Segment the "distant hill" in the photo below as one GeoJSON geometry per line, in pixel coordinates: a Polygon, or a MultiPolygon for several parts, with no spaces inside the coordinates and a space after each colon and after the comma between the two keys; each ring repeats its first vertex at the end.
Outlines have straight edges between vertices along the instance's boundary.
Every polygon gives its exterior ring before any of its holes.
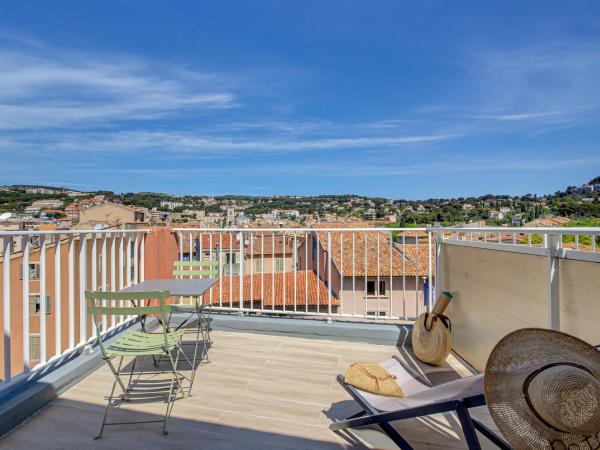
{"type": "Polygon", "coordinates": [[[592,185],[600,184],[600,176],[597,177],[593,179],[587,184],[592,185]]]}
{"type": "MultiPolygon", "coordinates": [[[[572,218],[600,218],[600,192],[589,186],[568,186],[565,190],[542,196],[528,193],[520,196],[489,194],[477,197],[437,198],[419,200],[389,199],[348,194],[309,196],[285,195],[263,196],[227,195],[216,196],[196,195],[174,195],[153,192],[125,193],[115,193],[111,191],[82,192],[63,187],[47,186],[16,185],[0,187],[0,212],[10,212],[21,213],[36,200],[56,198],[64,201],[64,207],[76,200],[100,195],[110,201],[147,208],[181,213],[186,210],[203,211],[207,213],[224,213],[229,209],[241,213],[251,220],[270,215],[275,210],[294,210],[301,216],[317,218],[347,217],[357,219],[368,217],[372,220],[394,221],[402,226],[418,224],[436,224],[449,225],[483,220],[490,225],[506,225],[524,223],[550,215],[572,218]],[[168,205],[175,202],[176,206],[168,205]]],[[[595,185],[600,184],[600,175],[587,184],[595,185]]]]}

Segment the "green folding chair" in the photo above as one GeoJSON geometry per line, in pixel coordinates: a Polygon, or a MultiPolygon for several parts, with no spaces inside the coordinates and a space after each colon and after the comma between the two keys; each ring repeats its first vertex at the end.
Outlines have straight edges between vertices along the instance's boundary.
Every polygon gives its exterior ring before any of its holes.
{"type": "MultiPolygon", "coordinates": [[[[183,376],[177,370],[179,355],[183,353],[180,346],[184,331],[169,331],[167,327],[160,327],[162,331],[158,333],[147,333],[143,331],[128,330],[118,337],[115,342],[107,344],[102,333],[102,315],[114,316],[121,315],[138,315],[143,318],[150,313],[159,317],[163,323],[167,323],[170,306],[164,302],[169,296],[169,291],[164,291],[127,293],[119,292],[103,292],[85,291],[87,301],[88,313],[92,314],[100,348],[104,359],[112,372],[115,378],[108,400],[99,434],[94,439],[98,439],[102,436],[105,426],[112,425],[124,425],[142,423],[163,422],[162,433],[168,434],[166,429],[167,421],[172,409],[173,403],[178,391],[185,397],[182,385],[183,376]],[[131,401],[131,393],[135,390],[132,383],[137,358],[143,356],[150,356],[154,359],[164,357],[168,359],[170,363],[171,380],[168,394],[166,411],[163,419],[130,422],[107,422],[109,410],[115,399],[119,398],[126,401],[131,401]],[[125,372],[121,371],[124,357],[133,357],[131,371],[125,372]],[[117,384],[122,391],[122,396],[114,396],[117,384]],[[117,367],[113,364],[112,358],[120,358],[117,367]],[[129,380],[126,384],[122,377],[129,376],[129,380]],[[157,300],[159,304],[149,305],[153,300],[157,300]],[[125,303],[133,306],[119,306],[125,303]]],[[[158,372],[143,371],[144,375],[158,372]]]]}
{"type": "MultiPolygon", "coordinates": [[[[200,357],[200,362],[209,362],[208,353],[208,349],[212,344],[210,334],[211,314],[212,304],[204,302],[204,296],[200,296],[195,298],[191,298],[189,304],[181,303],[171,305],[171,314],[176,313],[189,313],[188,317],[174,329],[178,331],[181,329],[190,330],[194,330],[196,333],[194,356],[192,360],[192,383],[195,376],[195,364],[197,360],[200,335],[203,341],[202,350],[200,357]],[[196,327],[185,327],[195,315],[198,319],[196,327]]],[[[203,260],[201,261],[174,261],[173,277],[177,279],[193,279],[213,277],[218,275],[218,262],[214,260],[203,260]]],[[[190,384],[190,395],[192,386],[190,384]]]]}

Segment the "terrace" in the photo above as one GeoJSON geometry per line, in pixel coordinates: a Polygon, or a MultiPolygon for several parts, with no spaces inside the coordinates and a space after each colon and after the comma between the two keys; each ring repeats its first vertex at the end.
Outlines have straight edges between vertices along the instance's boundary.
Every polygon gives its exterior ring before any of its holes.
{"type": "MultiPolygon", "coordinates": [[[[328,429],[330,422],[359,411],[355,403],[334,380],[354,361],[383,361],[396,354],[412,367],[421,368],[410,349],[410,327],[416,316],[429,308],[436,292],[449,289],[457,295],[448,313],[453,322],[453,353],[446,363],[458,378],[483,371],[489,351],[500,338],[516,328],[536,326],[563,330],[598,345],[600,255],[597,249],[598,229],[316,229],[210,230],[186,229],[119,230],[33,233],[13,232],[0,235],[3,241],[2,282],[3,363],[4,383],[0,393],[2,448],[29,448],[43,444],[45,448],[181,448],[200,443],[212,448],[396,448],[378,429],[364,428],[339,436],[328,429]],[[173,260],[217,259],[220,275],[218,284],[207,294],[215,310],[211,363],[200,365],[191,396],[176,400],[168,428],[171,434],[162,437],[156,424],[109,428],[99,442],[92,439],[99,427],[112,378],[100,359],[90,318],[85,314],[84,290],[118,290],[144,280],[169,277],[173,260]]],[[[449,414],[397,423],[397,427],[415,448],[466,448],[456,418],[449,414]]],[[[147,388],[146,397],[120,404],[116,415],[125,420],[151,420],[164,413],[164,393],[147,388]]],[[[134,316],[103,320],[106,336],[117,336],[123,329],[139,326],[134,316]]],[[[139,378],[140,387],[161,385],[161,374],[139,378]]],[[[474,414],[490,427],[494,427],[484,406],[474,414]]],[[[480,438],[483,448],[493,448],[485,438],[480,438]]]]}

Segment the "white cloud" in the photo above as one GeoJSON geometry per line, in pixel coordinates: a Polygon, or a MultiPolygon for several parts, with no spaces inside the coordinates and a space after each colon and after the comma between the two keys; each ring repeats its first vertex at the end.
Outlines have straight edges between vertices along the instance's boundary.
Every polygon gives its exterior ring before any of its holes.
{"type": "Polygon", "coordinates": [[[228,108],[236,105],[236,98],[218,74],[186,71],[127,55],[99,55],[68,52],[48,46],[7,45],[0,41],[0,129],[32,129],[111,124],[124,120],[147,119],[161,117],[182,111],[228,108]]]}
{"type": "Polygon", "coordinates": [[[467,88],[470,94],[466,104],[478,110],[483,118],[507,122],[525,122],[545,124],[552,123],[569,123],[574,127],[586,121],[591,112],[600,110],[600,91],[597,87],[600,76],[600,41],[563,41],[539,43],[510,50],[484,49],[474,57],[466,60],[467,88]]]}
{"type": "Polygon", "coordinates": [[[85,153],[130,153],[151,152],[171,155],[178,154],[200,157],[211,158],[235,155],[243,156],[248,152],[255,154],[313,151],[390,148],[401,146],[431,143],[451,139],[456,136],[445,134],[434,134],[390,136],[346,137],[281,139],[265,137],[261,138],[223,138],[208,136],[197,133],[170,131],[114,131],[106,130],[101,132],[43,133],[41,140],[36,134],[20,134],[9,141],[0,142],[0,147],[8,150],[17,149],[36,152],[51,151],[85,153]]]}

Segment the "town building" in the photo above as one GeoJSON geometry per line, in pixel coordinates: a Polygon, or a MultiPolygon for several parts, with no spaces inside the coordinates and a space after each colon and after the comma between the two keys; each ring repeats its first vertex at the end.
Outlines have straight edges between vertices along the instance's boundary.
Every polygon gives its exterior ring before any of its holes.
{"type": "MultiPolygon", "coordinates": [[[[429,264],[427,245],[411,244],[399,244],[390,241],[391,234],[381,232],[352,232],[352,227],[348,227],[348,232],[329,232],[316,230],[309,235],[307,242],[302,244],[298,252],[299,258],[298,267],[302,270],[313,270],[326,285],[330,282],[333,295],[341,301],[341,314],[354,314],[366,316],[416,316],[418,303],[423,301],[426,294],[424,280],[428,275],[429,264]],[[331,274],[329,270],[329,242],[331,242],[331,274]]],[[[431,272],[435,273],[435,267],[433,263],[431,272]]]]}
{"type": "Polygon", "coordinates": [[[174,210],[172,209],[183,207],[183,202],[175,201],[161,201],[160,204],[161,208],[166,208],[170,210],[174,210]]]}
{"type": "Polygon", "coordinates": [[[128,206],[112,203],[105,203],[88,207],[84,209],[80,210],[78,229],[94,228],[97,225],[102,225],[105,227],[121,227],[130,224],[137,224],[144,223],[148,221],[146,216],[143,212],[128,206]]]}
{"type": "Polygon", "coordinates": [[[504,218],[504,213],[501,212],[497,210],[490,210],[488,213],[488,218],[490,219],[503,220],[504,218]]]}

